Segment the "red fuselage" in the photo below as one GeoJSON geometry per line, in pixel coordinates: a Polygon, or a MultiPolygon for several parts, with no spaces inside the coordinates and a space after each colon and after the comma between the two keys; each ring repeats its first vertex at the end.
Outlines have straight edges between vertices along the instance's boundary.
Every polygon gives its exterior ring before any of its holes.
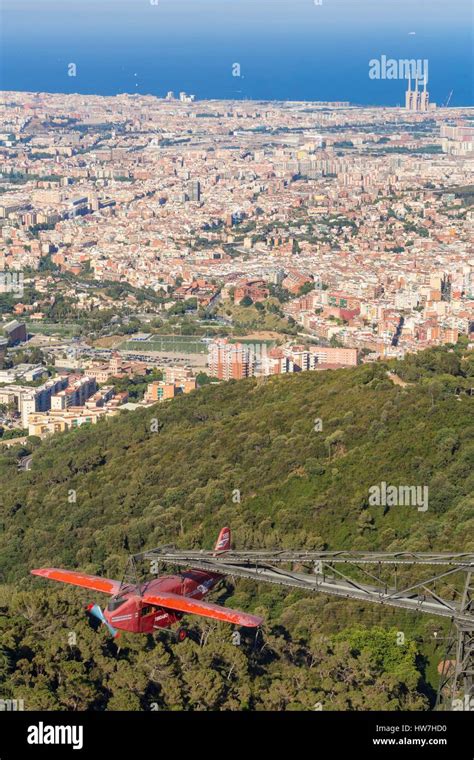
{"type": "Polygon", "coordinates": [[[176,594],[196,600],[202,600],[221,580],[222,576],[198,570],[190,570],[178,575],[163,576],[140,585],[140,589],[132,586],[126,588],[116,596],[112,597],[104,611],[104,615],[109,624],[114,628],[135,633],[151,633],[161,628],[168,628],[183,617],[183,612],[175,612],[149,604],[142,599],[142,594],[152,594],[160,592],[176,594]]]}

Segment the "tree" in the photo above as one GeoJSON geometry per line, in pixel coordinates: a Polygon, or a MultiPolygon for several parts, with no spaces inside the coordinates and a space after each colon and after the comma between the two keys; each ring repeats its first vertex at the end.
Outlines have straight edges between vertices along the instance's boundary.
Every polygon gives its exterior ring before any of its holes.
{"type": "Polygon", "coordinates": [[[336,430],[336,431],[325,438],[325,444],[328,450],[328,456],[331,460],[331,456],[333,447],[337,447],[341,444],[344,439],[344,431],[340,430],[336,430]]]}
{"type": "Polygon", "coordinates": [[[196,375],[196,380],[197,384],[199,387],[212,383],[212,378],[206,373],[202,371],[196,375]]]}
{"type": "Polygon", "coordinates": [[[315,289],[315,285],[314,281],[309,281],[305,283],[304,283],[299,290],[298,295],[298,296],[302,296],[314,290],[315,289]]]}
{"type": "Polygon", "coordinates": [[[127,556],[168,542],[188,549],[213,548],[217,525],[231,524],[238,549],[319,549],[348,546],[361,551],[466,551],[466,537],[472,533],[474,428],[469,419],[467,394],[458,403],[452,391],[465,377],[442,374],[436,351],[399,362],[373,363],[335,372],[305,372],[272,378],[260,385],[254,378],[210,385],[162,405],[121,414],[92,426],[51,436],[35,448],[32,472],[18,472],[18,458],[31,450],[31,445],[0,450],[0,641],[10,660],[0,665],[2,693],[28,699],[27,709],[120,709],[129,693],[132,709],[212,709],[264,709],[278,704],[281,710],[314,710],[318,701],[326,709],[425,710],[436,685],[436,669],[422,616],[410,617],[410,630],[420,637],[415,661],[376,634],[367,633],[372,626],[405,631],[406,612],[296,591],[242,579],[230,582],[210,600],[264,616],[266,628],[256,641],[244,630],[239,647],[231,644],[230,629],[188,617],[191,639],[177,646],[166,632],[151,638],[123,634],[119,649],[103,627],[93,630],[82,612],[91,594],[78,588],[63,588],[29,575],[31,567],[58,565],[96,575],[121,578],[127,556]],[[426,519],[415,509],[398,508],[372,514],[365,508],[370,486],[381,482],[428,485],[431,499],[426,519]],[[418,374],[412,385],[380,387],[389,365],[401,375],[410,368],[418,374]],[[432,402],[426,382],[439,381],[443,390],[432,402]],[[355,618],[366,633],[351,638],[355,618]],[[430,659],[424,684],[421,655],[430,659]],[[70,488],[78,494],[75,503],[67,501],[70,488]],[[74,646],[67,642],[70,631],[78,636],[74,646]],[[323,420],[323,432],[315,428],[315,419],[323,420]],[[237,488],[241,501],[232,501],[237,488]]]}

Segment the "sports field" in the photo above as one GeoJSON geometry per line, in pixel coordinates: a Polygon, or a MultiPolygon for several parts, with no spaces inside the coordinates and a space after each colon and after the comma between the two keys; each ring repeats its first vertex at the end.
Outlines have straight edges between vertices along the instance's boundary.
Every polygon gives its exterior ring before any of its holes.
{"type": "Polygon", "coordinates": [[[202,342],[202,339],[198,337],[173,335],[155,335],[150,340],[140,341],[127,340],[120,344],[119,349],[138,353],[154,351],[158,352],[181,353],[187,353],[191,354],[202,353],[207,353],[207,343],[202,342]]]}

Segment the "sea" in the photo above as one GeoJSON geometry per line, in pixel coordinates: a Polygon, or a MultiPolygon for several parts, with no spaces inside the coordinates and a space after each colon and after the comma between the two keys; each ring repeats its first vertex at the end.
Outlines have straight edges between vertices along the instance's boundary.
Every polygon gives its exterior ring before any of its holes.
{"type": "Polygon", "coordinates": [[[34,0],[4,0],[0,10],[0,90],[111,95],[125,92],[164,96],[168,91],[192,93],[199,99],[326,101],[348,101],[356,105],[394,106],[403,104],[407,79],[390,77],[383,69],[378,80],[369,76],[373,60],[414,60],[429,63],[428,88],[431,100],[439,105],[474,106],[474,55],[472,14],[463,12],[446,24],[430,19],[431,3],[421,0],[426,14],[376,17],[384,3],[393,6],[392,0],[379,0],[373,5],[367,0],[345,6],[345,0],[323,0],[320,5],[314,0],[263,1],[257,16],[245,0],[240,0],[241,14],[236,0],[196,0],[191,4],[183,0],[97,0],[34,0]],[[356,7],[374,8],[375,17],[349,17],[356,7]]]}

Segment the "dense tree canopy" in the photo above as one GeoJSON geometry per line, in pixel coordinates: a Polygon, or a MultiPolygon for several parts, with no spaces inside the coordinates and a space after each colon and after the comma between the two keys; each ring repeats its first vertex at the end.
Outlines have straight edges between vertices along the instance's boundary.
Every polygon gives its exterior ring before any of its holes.
{"type": "MultiPolygon", "coordinates": [[[[263,615],[266,624],[258,641],[246,633],[240,646],[233,645],[229,627],[188,619],[194,637],[176,646],[167,632],[153,637],[124,635],[117,647],[104,630],[93,631],[84,617],[83,604],[97,599],[78,589],[61,588],[29,576],[33,566],[61,566],[121,578],[127,553],[170,542],[188,548],[211,548],[221,525],[231,525],[236,547],[345,548],[368,550],[473,550],[474,500],[474,398],[461,387],[471,360],[445,352],[447,357],[421,358],[414,363],[419,375],[404,387],[389,380],[385,364],[370,364],[351,369],[209,385],[173,401],[56,436],[34,447],[31,471],[17,471],[17,450],[0,453],[0,692],[25,699],[27,708],[70,709],[426,709],[433,701],[437,665],[444,653],[433,647],[433,631],[441,629],[436,619],[351,602],[243,581],[227,582],[215,600],[263,615]],[[368,489],[381,482],[429,487],[429,508],[424,513],[411,506],[370,506],[368,489]],[[406,632],[406,645],[397,643],[396,632],[406,632]]],[[[413,369],[412,359],[396,367],[400,377],[413,369]]]]}

